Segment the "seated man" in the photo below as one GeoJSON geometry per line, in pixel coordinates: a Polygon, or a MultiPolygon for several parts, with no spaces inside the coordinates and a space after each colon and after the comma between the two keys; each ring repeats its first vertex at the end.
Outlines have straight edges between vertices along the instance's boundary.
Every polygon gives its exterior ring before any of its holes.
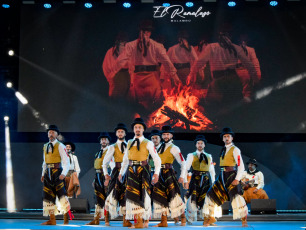
{"type": "Polygon", "coordinates": [[[250,203],[252,198],[253,199],[269,199],[267,194],[266,193],[263,189],[264,185],[264,177],[262,172],[257,169],[257,163],[256,159],[251,159],[247,162],[248,166],[248,170],[243,172],[242,179],[242,186],[244,191],[243,196],[246,202],[246,203],[250,203]]]}

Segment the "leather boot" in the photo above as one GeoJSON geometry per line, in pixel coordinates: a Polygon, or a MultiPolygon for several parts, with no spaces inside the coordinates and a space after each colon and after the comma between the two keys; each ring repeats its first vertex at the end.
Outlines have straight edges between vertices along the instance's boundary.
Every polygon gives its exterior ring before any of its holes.
{"type": "Polygon", "coordinates": [[[136,223],[132,226],[129,228],[144,228],[143,219],[139,213],[136,217],[136,223]]]}
{"type": "Polygon", "coordinates": [[[182,215],[181,213],[181,226],[186,226],[186,217],[184,212],[182,215]]]}
{"type": "Polygon", "coordinates": [[[123,227],[131,227],[132,225],[132,223],[128,220],[126,220],[125,216],[127,215],[123,215],[123,227]]]}
{"type": "Polygon", "coordinates": [[[100,214],[98,213],[96,213],[94,218],[95,219],[90,222],[85,225],[99,225],[100,223],[100,219],[99,221],[100,214]]]}
{"type": "Polygon", "coordinates": [[[167,220],[167,216],[166,215],[162,215],[161,218],[161,222],[158,224],[152,227],[168,227],[167,220]]]}
{"type": "Polygon", "coordinates": [[[109,213],[110,212],[106,211],[105,216],[105,226],[110,226],[109,219],[109,213]]]}
{"type": "Polygon", "coordinates": [[[64,225],[68,225],[69,223],[69,217],[68,213],[65,213],[64,216],[64,225]]]}
{"type": "Polygon", "coordinates": [[[52,212],[52,214],[50,214],[50,219],[47,221],[41,224],[42,225],[56,225],[56,221],[55,216],[52,212]]]}
{"type": "Polygon", "coordinates": [[[174,217],[176,218],[172,218],[174,219],[174,223],[175,225],[179,225],[179,218],[178,217],[174,217]]]}
{"type": "Polygon", "coordinates": [[[144,220],[144,228],[148,228],[149,226],[149,220],[144,220]]]}
{"type": "Polygon", "coordinates": [[[242,227],[248,227],[247,218],[247,216],[241,219],[242,221],[242,227]]]}
{"type": "Polygon", "coordinates": [[[217,226],[214,224],[216,221],[216,219],[212,216],[210,217],[204,217],[203,227],[204,225],[206,227],[211,226],[217,226]]]}

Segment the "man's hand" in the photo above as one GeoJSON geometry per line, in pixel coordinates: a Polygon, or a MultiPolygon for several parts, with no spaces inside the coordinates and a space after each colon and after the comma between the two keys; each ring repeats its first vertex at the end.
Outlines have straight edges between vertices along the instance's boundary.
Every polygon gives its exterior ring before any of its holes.
{"type": "Polygon", "coordinates": [[[120,174],[119,174],[118,179],[122,184],[122,175],[120,174]]]}
{"type": "Polygon", "coordinates": [[[105,179],[109,181],[110,179],[111,181],[111,175],[110,177],[107,173],[105,176],[105,179]]]}
{"type": "Polygon", "coordinates": [[[64,180],[65,176],[66,175],[61,174],[59,177],[60,180],[64,180]]]}
{"type": "Polygon", "coordinates": [[[111,178],[109,175],[105,175],[105,179],[104,186],[107,187],[111,178]]]}
{"type": "Polygon", "coordinates": [[[236,186],[237,185],[239,184],[239,181],[235,179],[232,183],[232,185],[236,186]]]}
{"type": "Polygon", "coordinates": [[[189,188],[189,183],[187,182],[185,183],[184,184],[184,189],[188,190],[189,188]]]}
{"type": "Polygon", "coordinates": [[[184,180],[181,176],[178,181],[178,183],[184,184],[184,180]]]}
{"type": "Polygon", "coordinates": [[[41,177],[41,182],[44,182],[44,176],[41,177]]]}
{"type": "Polygon", "coordinates": [[[255,195],[258,191],[258,190],[257,187],[253,192],[255,195]]]}
{"type": "Polygon", "coordinates": [[[172,76],[173,84],[176,86],[178,86],[181,82],[178,76],[176,75],[178,74],[176,74],[172,76]]]}
{"type": "Polygon", "coordinates": [[[160,177],[156,174],[154,174],[152,178],[151,184],[153,185],[157,183],[159,178],[160,177]]]}

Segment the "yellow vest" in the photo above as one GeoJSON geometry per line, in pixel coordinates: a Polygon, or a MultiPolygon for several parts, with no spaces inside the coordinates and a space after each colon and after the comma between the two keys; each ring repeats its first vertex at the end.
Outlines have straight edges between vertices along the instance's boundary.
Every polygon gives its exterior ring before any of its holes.
{"type": "Polygon", "coordinates": [[[175,144],[171,144],[163,153],[158,153],[158,154],[161,159],[161,164],[173,164],[174,159],[175,159],[173,155],[172,155],[170,151],[171,151],[171,149],[174,145],[175,144]]]}
{"type": "Polygon", "coordinates": [[[114,145],[114,158],[115,162],[117,162],[121,163],[123,160],[124,152],[123,154],[119,148],[118,144],[116,142],[114,145]]]}
{"type": "Polygon", "coordinates": [[[102,166],[103,160],[108,150],[108,147],[102,154],[100,158],[98,158],[98,153],[100,152],[96,153],[96,158],[94,162],[94,168],[97,169],[102,169],[102,166]]]}
{"type": "Polygon", "coordinates": [[[208,160],[208,164],[207,165],[205,159],[204,158],[200,164],[200,162],[196,152],[194,152],[193,155],[194,156],[193,159],[192,166],[193,170],[205,172],[209,171],[209,169],[211,162],[211,157],[208,156],[208,154],[204,153],[206,156],[208,160]]]}
{"type": "Polygon", "coordinates": [[[236,163],[233,152],[235,147],[236,146],[232,146],[226,154],[225,155],[223,160],[221,156],[220,158],[220,166],[236,166],[236,163]]]}
{"type": "Polygon", "coordinates": [[[144,161],[148,159],[149,153],[149,152],[146,147],[149,140],[145,138],[140,144],[139,150],[138,152],[136,144],[135,144],[130,148],[131,145],[133,140],[129,140],[128,143],[127,147],[128,149],[128,158],[129,160],[138,161],[144,161]]]}
{"type": "Polygon", "coordinates": [[[60,142],[56,142],[53,149],[53,154],[52,152],[48,152],[47,154],[47,147],[48,143],[45,144],[43,148],[45,159],[45,163],[49,164],[60,163],[61,163],[61,157],[59,152],[59,148],[60,142]]]}

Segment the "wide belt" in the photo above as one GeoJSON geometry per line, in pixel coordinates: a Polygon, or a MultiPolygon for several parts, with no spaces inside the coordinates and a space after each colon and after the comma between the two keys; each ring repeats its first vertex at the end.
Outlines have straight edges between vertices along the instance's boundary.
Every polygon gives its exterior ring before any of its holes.
{"type": "Polygon", "coordinates": [[[229,75],[233,75],[233,74],[237,75],[237,74],[235,69],[226,69],[224,70],[219,70],[213,71],[213,78],[216,79],[229,75]]]}
{"type": "Polygon", "coordinates": [[[236,171],[237,169],[237,167],[235,166],[221,166],[221,171],[227,172],[232,171],[236,171]]]}
{"type": "Polygon", "coordinates": [[[190,68],[190,63],[175,63],[173,64],[176,69],[190,68]]]}
{"type": "Polygon", "coordinates": [[[123,68],[118,71],[120,72],[128,72],[128,69],[127,68],[123,68]]]}
{"type": "Polygon", "coordinates": [[[143,161],[137,161],[129,160],[129,165],[132,166],[136,166],[141,165],[139,166],[144,166],[148,164],[147,160],[143,161]]]}
{"type": "Polygon", "coordinates": [[[167,164],[161,164],[161,168],[164,169],[169,169],[173,168],[173,165],[169,163],[165,163],[167,164]]]}
{"type": "Polygon", "coordinates": [[[121,168],[121,162],[115,162],[115,167],[117,168],[121,168]]]}
{"type": "Polygon", "coordinates": [[[157,71],[157,66],[155,65],[136,65],[135,68],[134,72],[136,73],[139,72],[152,72],[157,71]]]}
{"type": "Polygon", "coordinates": [[[102,173],[104,171],[101,169],[96,169],[96,171],[95,169],[96,173],[102,173]]]}
{"type": "Polygon", "coordinates": [[[206,175],[207,174],[208,176],[208,172],[206,171],[198,171],[194,170],[193,173],[194,175],[198,176],[202,175],[206,175]]]}
{"type": "Polygon", "coordinates": [[[56,169],[61,168],[61,163],[53,163],[45,165],[48,167],[46,168],[58,168],[56,169]]]}

